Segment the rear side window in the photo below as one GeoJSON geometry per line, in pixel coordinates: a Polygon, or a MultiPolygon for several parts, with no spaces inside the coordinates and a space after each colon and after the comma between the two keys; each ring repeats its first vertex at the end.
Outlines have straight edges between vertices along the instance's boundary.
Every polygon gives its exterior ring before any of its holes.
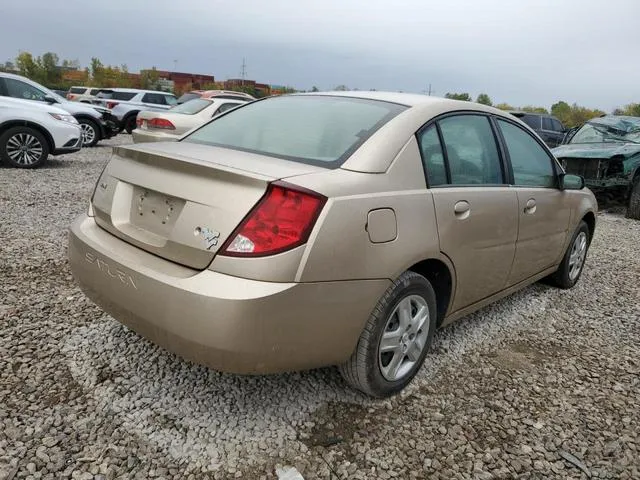
{"type": "Polygon", "coordinates": [[[93,96],[97,95],[97,94],[99,91],[99,89],[91,89],[89,93],[89,94],[93,96]]]}
{"type": "Polygon", "coordinates": [[[165,105],[165,99],[164,101],[165,96],[161,94],[151,93],[147,93],[142,97],[142,102],[151,104],[164,105],[165,105]]]}
{"type": "Polygon", "coordinates": [[[551,118],[546,117],[542,117],[542,128],[543,130],[552,131],[554,130],[553,125],[551,118]]]}
{"type": "Polygon", "coordinates": [[[487,117],[478,115],[458,115],[444,118],[438,122],[441,131],[451,178],[451,185],[503,184],[503,177],[499,153],[491,125],[487,117]]]}
{"type": "Polygon", "coordinates": [[[272,156],[294,161],[334,168],[338,167],[361,145],[383,125],[408,107],[398,104],[375,100],[325,95],[311,96],[293,96],[271,97],[258,102],[254,102],[216,118],[187,137],[182,141],[213,145],[272,156]]]}
{"type": "Polygon", "coordinates": [[[541,117],[534,115],[525,115],[519,118],[530,127],[535,130],[540,130],[541,128],[541,117]]]}
{"type": "Polygon", "coordinates": [[[503,120],[497,120],[504,138],[513,170],[514,175],[515,185],[520,186],[528,186],[552,188],[556,186],[555,173],[552,162],[553,160],[534,138],[530,134],[519,127],[503,120]]]}
{"type": "Polygon", "coordinates": [[[223,113],[240,105],[242,104],[240,103],[223,103],[218,109],[215,114],[217,115],[223,113]]]}
{"type": "Polygon", "coordinates": [[[177,99],[172,95],[163,95],[163,100],[166,105],[176,105],[177,103],[177,99]]]}
{"type": "Polygon", "coordinates": [[[426,172],[429,186],[434,186],[445,185],[448,183],[443,151],[439,138],[436,126],[433,125],[418,134],[418,140],[424,167],[426,172]]]}
{"type": "Polygon", "coordinates": [[[83,94],[85,93],[87,89],[85,88],[75,87],[73,87],[69,89],[69,93],[74,94],[83,94]]]}
{"type": "Polygon", "coordinates": [[[113,92],[109,98],[116,100],[127,101],[132,99],[136,94],[135,92],[113,92]]]}

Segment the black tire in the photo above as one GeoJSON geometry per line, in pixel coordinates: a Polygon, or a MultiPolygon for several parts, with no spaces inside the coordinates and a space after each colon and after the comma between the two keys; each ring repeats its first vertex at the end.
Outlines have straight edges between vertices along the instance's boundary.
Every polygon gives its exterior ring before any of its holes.
{"type": "Polygon", "coordinates": [[[134,129],[135,129],[137,125],[136,124],[137,113],[136,113],[125,118],[124,122],[124,128],[128,134],[131,134],[134,129]]]}
{"type": "Polygon", "coordinates": [[[550,283],[558,288],[567,289],[572,288],[578,281],[582,274],[591,240],[591,237],[588,225],[583,221],[581,221],[573,236],[562,261],[557,271],[548,278],[550,283]],[[586,242],[581,264],[577,274],[572,273],[571,257],[575,247],[577,239],[585,234],[586,242]]]}
{"type": "Polygon", "coordinates": [[[85,118],[81,118],[77,120],[82,129],[83,141],[83,147],[92,147],[96,145],[101,139],[101,134],[100,129],[97,123],[92,120],[85,118]]]}
{"type": "Polygon", "coordinates": [[[636,177],[632,185],[630,194],[628,207],[626,216],[631,219],[640,220],[640,175],[636,175],[636,177]]]}
{"type": "MultiPolygon", "coordinates": [[[[342,376],[351,386],[369,395],[380,398],[386,397],[398,392],[409,384],[421,367],[431,344],[436,327],[437,304],[434,289],[428,280],[419,274],[409,271],[401,275],[387,290],[378,302],[365,327],[358,341],[355,351],[347,362],[339,367],[342,376]],[[413,335],[420,335],[422,340],[422,349],[416,361],[409,368],[409,356],[404,357],[406,350],[397,353],[403,357],[401,363],[409,369],[399,378],[390,381],[383,373],[384,359],[380,351],[380,344],[383,333],[393,334],[403,329],[400,323],[397,330],[389,331],[389,327],[401,302],[421,298],[428,310],[428,319],[424,320],[423,328],[428,324],[429,331],[424,335],[420,329],[413,335]]],[[[399,340],[404,349],[404,338],[411,330],[402,330],[406,332],[399,340]]],[[[414,341],[409,336],[408,341],[414,341]]],[[[388,365],[393,362],[392,358],[388,365]]]]}
{"type": "Polygon", "coordinates": [[[19,126],[8,129],[0,136],[0,160],[16,168],[35,168],[41,166],[47,159],[49,155],[50,149],[49,145],[44,135],[36,129],[25,126],[19,126]],[[23,154],[21,149],[22,145],[29,148],[23,154]]]}

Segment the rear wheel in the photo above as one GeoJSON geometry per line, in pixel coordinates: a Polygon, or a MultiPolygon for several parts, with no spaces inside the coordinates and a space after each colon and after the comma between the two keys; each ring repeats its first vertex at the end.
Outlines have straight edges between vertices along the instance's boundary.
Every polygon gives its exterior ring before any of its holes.
{"type": "Polygon", "coordinates": [[[100,139],[100,135],[98,126],[93,120],[82,118],[78,121],[82,129],[83,147],[92,147],[96,145],[100,139]]]}
{"type": "Polygon", "coordinates": [[[377,304],[360,337],[355,350],[350,359],[340,367],[341,374],[350,385],[359,390],[374,397],[384,397],[394,394],[407,386],[419,370],[430,346],[436,326],[436,298],[433,288],[427,279],[415,272],[405,272],[389,288],[377,304]]]}
{"type": "Polygon", "coordinates": [[[0,137],[0,159],[17,168],[34,168],[43,164],[49,156],[49,146],[44,136],[38,131],[29,127],[13,127],[4,132],[0,137]]]}
{"type": "Polygon", "coordinates": [[[588,250],[590,243],[590,232],[587,223],[582,220],[573,236],[569,247],[557,271],[548,278],[552,284],[560,288],[567,289],[573,287],[578,281],[582,273],[588,250]]]}
{"type": "Polygon", "coordinates": [[[633,183],[631,190],[627,212],[627,217],[633,219],[640,220],[640,175],[637,175],[633,183]]]}

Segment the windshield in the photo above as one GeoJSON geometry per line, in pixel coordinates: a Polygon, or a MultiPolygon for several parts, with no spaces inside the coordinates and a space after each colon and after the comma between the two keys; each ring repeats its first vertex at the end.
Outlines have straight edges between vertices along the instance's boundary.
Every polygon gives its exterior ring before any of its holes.
{"type": "Polygon", "coordinates": [[[169,110],[173,113],[178,113],[191,115],[199,112],[211,105],[212,101],[199,98],[197,98],[175,106],[169,110]]]}
{"type": "Polygon", "coordinates": [[[187,137],[183,141],[224,147],[283,158],[289,160],[336,168],[377,130],[408,107],[381,101],[333,96],[282,96],[251,103],[242,108],[233,110],[202,127],[187,137]]]}
{"type": "Polygon", "coordinates": [[[620,143],[629,142],[636,143],[640,143],[640,129],[626,132],[604,125],[588,122],[579,129],[571,139],[569,143],[574,144],[599,143],[609,143],[607,142],[620,143]]]}

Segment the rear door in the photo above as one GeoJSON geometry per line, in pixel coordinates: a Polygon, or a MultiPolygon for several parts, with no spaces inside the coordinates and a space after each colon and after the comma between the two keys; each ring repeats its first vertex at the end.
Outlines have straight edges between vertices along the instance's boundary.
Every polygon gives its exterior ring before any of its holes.
{"type": "Polygon", "coordinates": [[[433,195],[441,251],[453,261],[456,272],[457,282],[452,311],[461,309],[502,290],[506,284],[514,257],[518,223],[518,206],[516,192],[506,184],[503,164],[494,132],[488,117],[474,114],[459,114],[445,117],[417,133],[427,176],[427,182],[433,195]]]}
{"type": "Polygon", "coordinates": [[[504,141],[513,175],[514,190],[517,194],[519,213],[519,226],[515,258],[509,278],[509,284],[515,284],[533,276],[556,264],[561,256],[568,231],[571,212],[569,196],[558,188],[557,163],[550,153],[527,131],[515,123],[500,118],[496,121],[504,141]]]}

